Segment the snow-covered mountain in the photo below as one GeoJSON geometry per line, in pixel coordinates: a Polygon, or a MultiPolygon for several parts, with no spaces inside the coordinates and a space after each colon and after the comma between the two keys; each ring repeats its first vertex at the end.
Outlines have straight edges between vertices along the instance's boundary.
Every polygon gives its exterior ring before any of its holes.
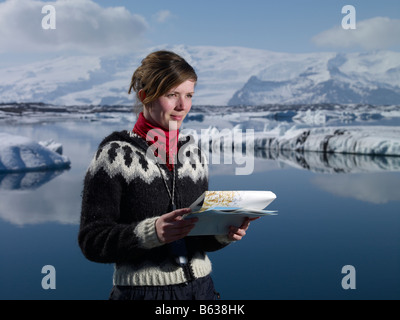
{"type": "Polygon", "coordinates": [[[248,105],[314,103],[337,103],[400,104],[400,53],[384,51],[369,53],[353,53],[349,54],[323,53],[298,54],[280,53],[263,50],[235,47],[180,46],[161,46],[122,56],[71,56],[14,67],[0,69],[0,102],[42,102],[58,105],[131,105],[134,97],[127,94],[131,76],[143,57],[151,51],[161,49],[173,50],[186,58],[195,68],[199,77],[194,104],[199,105],[248,105]]]}
{"type": "Polygon", "coordinates": [[[400,103],[400,53],[394,52],[376,52],[367,54],[340,54],[330,53],[290,55],[286,57],[272,61],[256,74],[252,76],[242,88],[236,92],[228,104],[232,105],[249,104],[269,104],[273,103],[286,104],[300,103],[309,104],[323,103],[384,105],[400,103]]]}

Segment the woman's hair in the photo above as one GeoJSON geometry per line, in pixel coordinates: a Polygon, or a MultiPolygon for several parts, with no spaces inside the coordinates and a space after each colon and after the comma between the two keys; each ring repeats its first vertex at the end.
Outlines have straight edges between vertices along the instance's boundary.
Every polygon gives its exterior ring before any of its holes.
{"type": "MultiPolygon", "coordinates": [[[[189,80],[197,82],[197,76],[194,70],[181,56],[169,51],[157,51],[150,54],[142,60],[141,64],[133,74],[128,93],[130,94],[132,90],[136,92],[137,101],[140,102],[139,91],[143,90],[146,95],[143,101],[142,100],[143,105],[149,104],[168,92],[168,91],[186,81],[189,80]]],[[[140,103],[134,107],[136,109],[141,107],[140,103]]]]}

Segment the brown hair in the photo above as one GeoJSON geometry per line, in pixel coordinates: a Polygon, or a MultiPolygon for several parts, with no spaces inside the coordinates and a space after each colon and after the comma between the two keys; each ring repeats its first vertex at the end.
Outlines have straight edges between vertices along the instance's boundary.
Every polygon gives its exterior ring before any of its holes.
{"type": "Polygon", "coordinates": [[[191,80],[197,83],[197,76],[194,70],[181,56],[169,51],[157,51],[150,54],[142,60],[141,64],[133,74],[128,93],[130,94],[132,90],[135,91],[138,102],[141,100],[139,96],[139,91],[142,90],[146,93],[146,98],[142,101],[143,105],[149,104],[175,87],[188,80],[191,80]]]}

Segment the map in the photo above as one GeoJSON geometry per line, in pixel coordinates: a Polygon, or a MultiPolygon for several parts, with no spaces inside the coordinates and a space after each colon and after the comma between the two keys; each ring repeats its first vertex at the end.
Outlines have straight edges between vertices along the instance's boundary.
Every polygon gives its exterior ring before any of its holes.
{"type": "Polygon", "coordinates": [[[230,226],[235,226],[239,227],[243,222],[246,217],[254,218],[255,217],[261,217],[271,215],[275,215],[277,211],[269,211],[265,209],[272,201],[276,199],[276,195],[270,191],[206,191],[190,206],[191,212],[184,218],[190,218],[197,217],[199,220],[189,234],[189,236],[202,235],[220,235],[227,234],[230,226]]]}

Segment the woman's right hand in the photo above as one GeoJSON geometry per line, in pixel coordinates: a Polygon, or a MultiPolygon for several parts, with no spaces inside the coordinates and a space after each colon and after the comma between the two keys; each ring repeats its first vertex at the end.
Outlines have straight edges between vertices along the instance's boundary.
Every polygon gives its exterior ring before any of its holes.
{"type": "Polygon", "coordinates": [[[185,220],[183,218],[184,215],[190,213],[191,210],[188,207],[183,209],[178,209],[169,213],[167,213],[161,216],[156,221],[155,226],[158,238],[162,243],[170,243],[183,238],[187,236],[188,234],[193,228],[198,220],[198,218],[193,218],[185,220]]]}

